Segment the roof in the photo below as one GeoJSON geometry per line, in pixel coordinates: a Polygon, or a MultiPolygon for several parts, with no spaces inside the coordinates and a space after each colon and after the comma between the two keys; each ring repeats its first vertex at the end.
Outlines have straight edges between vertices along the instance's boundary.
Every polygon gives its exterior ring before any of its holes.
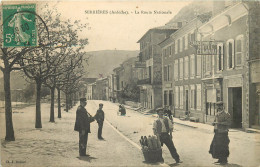
{"type": "Polygon", "coordinates": [[[135,62],[135,61],[139,59],[137,57],[133,57],[131,58],[130,58],[126,60],[122,63],[123,65],[127,63],[131,63],[130,64],[135,62]]]}
{"type": "Polygon", "coordinates": [[[139,42],[147,35],[152,32],[163,32],[172,31],[172,32],[177,30],[179,28],[174,27],[176,26],[168,25],[164,25],[166,26],[155,27],[148,30],[137,42],[137,43],[141,43],[139,42]]]}
{"type": "Polygon", "coordinates": [[[171,37],[175,37],[179,35],[182,36],[183,34],[181,33],[185,33],[194,29],[195,29],[202,24],[201,20],[199,18],[195,18],[189,22],[185,25],[172,34],[171,33],[171,37]]]}
{"type": "Polygon", "coordinates": [[[170,37],[167,38],[158,44],[159,46],[163,48],[165,46],[175,41],[170,37]]]}
{"type": "Polygon", "coordinates": [[[121,67],[117,67],[113,69],[114,73],[116,71],[120,71],[122,67],[120,66],[121,67]]]}

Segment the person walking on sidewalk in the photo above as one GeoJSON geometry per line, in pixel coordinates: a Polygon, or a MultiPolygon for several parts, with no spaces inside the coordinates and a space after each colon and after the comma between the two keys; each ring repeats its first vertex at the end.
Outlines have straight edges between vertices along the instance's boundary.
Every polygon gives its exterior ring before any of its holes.
{"type": "Polygon", "coordinates": [[[172,140],[172,137],[168,134],[171,133],[173,131],[173,127],[172,123],[168,117],[163,117],[164,113],[163,109],[159,108],[158,110],[157,108],[158,119],[154,121],[153,128],[154,133],[160,140],[162,145],[165,144],[168,148],[170,152],[174,160],[175,158],[176,163],[180,163],[181,161],[176,149],[172,140]]]}
{"type": "Polygon", "coordinates": [[[227,159],[229,155],[229,143],[230,141],[228,135],[228,129],[231,123],[231,119],[230,114],[225,112],[223,108],[223,103],[224,102],[220,101],[216,103],[217,107],[217,114],[213,123],[214,127],[214,137],[212,143],[211,142],[209,153],[213,155],[211,156],[216,159],[218,159],[218,161],[214,163],[226,164],[228,161],[227,159]]]}
{"type": "Polygon", "coordinates": [[[99,105],[99,109],[97,111],[95,116],[94,117],[96,120],[98,124],[98,139],[103,140],[105,139],[102,137],[102,131],[104,119],[104,111],[102,110],[103,106],[103,105],[101,102],[99,105]]]}
{"type": "Polygon", "coordinates": [[[88,133],[92,133],[90,131],[90,123],[94,121],[94,118],[89,114],[85,108],[85,107],[87,104],[86,98],[80,98],[80,105],[77,109],[76,114],[76,119],[75,123],[74,130],[79,132],[79,155],[82,156],[87,156],[86,151],[87,144],[88,138],[88,133]]]}

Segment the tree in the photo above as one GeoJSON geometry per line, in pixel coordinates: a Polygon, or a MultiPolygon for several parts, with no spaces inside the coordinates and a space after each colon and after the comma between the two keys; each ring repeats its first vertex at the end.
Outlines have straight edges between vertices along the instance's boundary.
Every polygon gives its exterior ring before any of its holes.
{"type": "MultiPolygon", "coordinates": [[[[5,113],[6,129],[6,133],[5,140],[10,141],[14,141],[15,139],[13,126],[12,115],[11,96],[10,83],[10,79],[11,71],[16,70],[20,70],[19,64],[18,66],[19,62],[27,52],[34,50],[36,48],[40,48],[49,45],[48,34],[48,30],[45,23],[42,18],[38,15],[34,13],[30,13],[36,16],[35,20],[39,25],[37,26],[38,36],[39,41],[40,41],[37,47],[25,47],[27,46],[20,48],[3,48],[2,44],[3,40],[2,38],[1,41],[1,46],[0,59],[2,62],[0,66],[0,70],[3,72],[4,80],[5,101],[5,113]],[[42,37],[42,34],[46,34],[44,35],[42,37]]],[[[1,27],[1,34],[3,33],[1,27]]]]}
{"type": "Polygon", "coordinates": [[[55,122],[54,117],[54,94],[57,82],[57,77],[65,72],[62,68],[62,65],[70,55],[71,50],[78,52],[83,49],[87,42],[87,39],[79,39],[78,34],[77,36],[78,31],[83,29],[87,25],[80,24],[79,21],[75,21],[74,24],[70,22],[70,20],[63,22],[60,17],[60,14],[55,10],[44,9],[47,10],[43,17],[47,20],[47,25],[49,28],[50,39],[52,46],[44,47],[40,49],[34,50],[29,53],[22,59],[20,64],[23,68],[23,70],[27,77],[35,81],[37,89],[36,112],[36,119],[35,128],[42,128],[41,119],[41,111],[40,107],[41,101],[41,87],[43,83],[50,88],[51,94],[50,120],[50,122],[55,122]]]}
{"type": "Polygon", "coordinates": [[[121,98],[125,99],[123,100],[128,100],[132,101],[137,102],[139,101],[140,93],[140,89],[139,89],[137,84],[134,82],[131,83],[126,85],[123,89],[121,93],[121,98]]]}
{"type": "Polygon", "coordinates": [[[35,84],[30,83],[30,84],[27,85],[24,91],[24,96],[25,102],[27,102],[32,99],[32,98],[35,93],[35,84]]]}
{"type": "Polygon", "coordinates": [[[80,79],[84,74],[84,68],[82,64],[84,53],[80,54],[75,55],[75,57],[70,59],[66,65],[66,68],[67,70],[63,77],[64,77],[62,81],[61,90],[65,93],[66,99],[66,113],[72,106],[72,95],[78,88],[78,84],[80,79]]]}

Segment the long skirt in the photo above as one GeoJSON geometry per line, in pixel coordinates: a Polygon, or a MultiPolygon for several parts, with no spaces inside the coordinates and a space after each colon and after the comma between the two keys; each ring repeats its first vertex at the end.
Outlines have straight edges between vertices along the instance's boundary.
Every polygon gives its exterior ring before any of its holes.
{"type": "Polygon", "coordinates": [[[227,158],[229,155],[229,145],[230,141],[228,136],[228,132],[226,133],[221,133],[215,132],[215,133],[212,143],[211,142],[209,153],[213,155],[211,156],[216,159],[227,158]]]}

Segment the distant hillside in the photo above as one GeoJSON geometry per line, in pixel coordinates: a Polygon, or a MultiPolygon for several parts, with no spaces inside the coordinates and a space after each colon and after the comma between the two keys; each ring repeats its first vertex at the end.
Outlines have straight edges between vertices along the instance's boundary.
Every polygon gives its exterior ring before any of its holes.
{"type": "Polygon", "coordinates": [[[192,20],[198,15],[200,15],[204,13],[211,12],[212,10],[213,5],[213,1],[195,1],[190,4],[184,7],[165,25],[167,25],[175,22],[186,21],[188,22],[192,20]]]}
{"type": "Polygon", "coordinates": [[[91,78],[99,77],[99,74],[102,74],[104,77],[112,73],[113,69],[120,66],[121,63],[126,60],[133,57],[137,57],[139,53],[139,51],[134,51],[116,50],[103,50],[99,51],[88,52],[86,56],[90,56],[90,58],[88,62],[88,66],[86,63],[87,69],[86,67],[87,74],[88,72],[87,77],[93,77],[91,78]]]}
{"type": "MultiPolygon", "coordinates": [[[[119,66],[120,66],[121,63],[130,58],[139,56],[138,55],[139,51],[135,51],[111,50],[106,50],[102,51],[98,51],[88,52],[88,56],[89,54],[91,56],[88,63],[89,65],[85,64],[88,75],[85,77],[98,78],[99,74],[103,74],[104,77],[112,73],[113,69],[119,66]]],[[[24,75],[22,71],[18,71],[20,72],[12,72],[11,75],[11,89],[24,89],[28,84],[24,78],[24,75]]],[[[0,92],[4,92],[4,83],[3,76],[0,76],[0,92]]]]}

